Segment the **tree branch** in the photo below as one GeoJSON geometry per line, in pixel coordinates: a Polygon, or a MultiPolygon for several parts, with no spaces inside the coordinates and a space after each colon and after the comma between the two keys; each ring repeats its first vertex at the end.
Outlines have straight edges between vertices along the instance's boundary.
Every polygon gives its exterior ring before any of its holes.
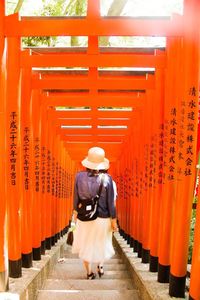
{"type": "Polygon", "coordinates": [[[108,11],[108,14],[106,15],[111,16],[117,16],[121,15],[122,12],[125,6],[128,1],[129,0],[113,0],[113,1],[108,11]]]}
{"type": "Polygon", "coordinates": [[[15,13],[19,12],[23,4],[24,0],[18,0],[18,4],[17,2],[16,6],[14,10],[14,14],[15,13]]]}

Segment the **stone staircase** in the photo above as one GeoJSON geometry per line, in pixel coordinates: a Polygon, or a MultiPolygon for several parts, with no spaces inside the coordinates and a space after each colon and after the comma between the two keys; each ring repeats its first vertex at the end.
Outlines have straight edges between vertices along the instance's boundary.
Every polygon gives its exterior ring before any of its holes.
{"type": "Polygon", "coordinates": [[[95,280],[87,280],[85,271],[81,261],[77,256],[71,253],[71,247],[68,245],[64,252],[64,258],[59,260],[50,273],[47,280],[44,283],[42,289],[38,291],[37,300],[75,300],[107,300],[105,299],[114,300],[136,300],[140,299],[138,292],[134,287],[129,273],[118,253],[104,265],[104,275],[101,279],[97,276],[95,280]]]}

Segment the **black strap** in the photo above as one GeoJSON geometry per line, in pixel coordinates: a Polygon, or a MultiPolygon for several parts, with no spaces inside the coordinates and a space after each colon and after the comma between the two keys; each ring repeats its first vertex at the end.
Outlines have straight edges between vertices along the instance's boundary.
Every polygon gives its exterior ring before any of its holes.
{"type": "Polygon", "coordinates": [[[102,174],[101,178],[101,182],[99,188],[98,194],[95,196],[99,196],[97,197],[100,198],[101,193],[104,181],[104,177],[102,174]]]}

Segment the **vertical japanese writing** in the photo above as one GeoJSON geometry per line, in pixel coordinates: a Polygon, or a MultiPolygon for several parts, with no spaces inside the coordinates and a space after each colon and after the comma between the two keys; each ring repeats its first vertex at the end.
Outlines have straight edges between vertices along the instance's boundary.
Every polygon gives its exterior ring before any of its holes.
{"type": "Polygon", "coordinates": [[[40,153],[39,138],[37,138],[39,137],[35,138],[34,143],[34,160],[35,158],[34,165],[35,182],[35,191],[38,192],[39,192],[40,178],[40,153]]]}
{"type": "Polygon", "coordinates": [[[17,136],[17,132],[18,128],[17,123],[17,113],[15,112],[11,112],[10,117],[10,134],[9,132],[10,140],[9,148],[10,158],[10,175],[11,185],[16,185],[16,177],[17,179],[16,172],[17,154],[17,142],[16,144],[17,136]]]}
{"type": "Polygon", "coordinates": [[[63,197],[66,198],[67,198],[67,172],[68,171],[64,170],[64,193],[63,197]]]}
{"type": "Polygon", "coordinates": [[[135,195],[138,199],[139,195],[139,166],[138,159],[136,159],[135,162],[135,195]]]}
{"type": "Polygon", "coordinates": [[[185,125],[186,111],[186,103],[183,99],[183,101],[181,101],[180,120],[179,131],[178,150],[178,163],[179,161],[178,168],[177,172],[179,176],[179,179],[182,174],[183,174],[184,170],[183,169],[184,156],[185,140],[185,132],[184,134],[185,129],[185,125]]]}
{"type": "Polygon", "coordinates": [[[144,184],[144,190],[146,191],[148,188],[148,180],[149,164],[148,160],[149,156],[149,146],[150,145],[146,144],[144,146],[144,176],[143,180],[144,184]]]}
{"type": "Polygon", "coordinates": [[[64,186],[65,180],[64,182],[65,178],[65,173],[63,167],[62,169],[62,184],[61,197],[64,198],[64,186]]]}
{"type": "Polygon", "coordinates": [[[195,87],[191,87],[188,92],[187,110],[186,121],[187,119],[187,124],[186,129],[187,127],[186,138],[186,146],[187,144],[186,150],[184,174],[186,176],[190,176],[192,175],[192,171],[191,167],[194,161],[194,155],[196,152],[195,146],[194,142],[196,138],[195,133],[195,129],[197,118],[196,113],[196,109],[197,105],[195,99],[197,96],[197,91],[195,87]]]}
{"type": "Polygon", "coordinates": [[[149,164],[150,162],[149,167],[149,188],[154,187],[155,183],[155,175],[154,177],[155,173],[155,137],[153,137],[151,138],[150,149],[150,157],[149,164]]]}
{"type": "Polygon", "coordinates": [[[164,140],[163,149],[163,174],[162,181],[163,179],[163,184],[165,184],[167,176],[168,163],[169,149],[169,138],[170,140],[169,135],[169,128],[170,128],[169,124],[169,120],[167,118],[164,122],[164,138],[163,142],[164,140]]]}
{"type": "Polygon", "coordinates": [[[170,180],[170,181],[175,179],[176,165],[176,157],[177,137],[177,111],[176,107],[172,107],[171,110],[170,114],[169,127],[169,146],[168,164],[168,172],[167,179],[170,180]]]}
{"type": "Polygon", "coordinates": [[[24,128],[23,146],[23,162],[24,180],[24,186],[25,190],[29,190],[30,174],[30,157],[29,153],[30,149],[30,129],[27,127],[24,128]]]}
{"type": "Polygon", "coordinates": [[[45,180],[46,174],[46,165],[45,167],[46,163],[46,148],[43,146],[42,145],[41,152],[41,189],[42,193],[45,193],[45,184],[46,180],[45,182],[46,178],[45,180]]]}
{"type": "Polygon", "coordinates": [[[158,173],[158,184],[162,184],[163,182],[163,160],[164,144],[164,124],[160,124],[159,136],[158,153],[158,169],[157,167],[158,173]]]}
{"type": "Polygon", "coordinates": [[[61,173],[62,175],[61,170],[61,166],[59,166],[58,169],[58,198],[61,198],[61,184],[62,178],[61,173]]]}
{"type": "Polygon", "coordinates": [[[45,189],[47,189],[47,193],[51,193],[51,153],[48,149],[47,151],[47,158],[46,160],[47,164],[46,179],[47,188],[45,189]]]}
{"type": "Polygon", "coordinates": [[[58,179],[59,173],[58,175],[59,171],[59,166],[57,161],[56,164],[56,174],[55,189],[55,196],[58,197],[58,190],[59,188],[58,179]]]}
{"type": "Polygon", "coordinates": [[[55,196],[56,180],[55,179],[56,172],[55,171],[55,157],[52,157],[52,172],[51,170],[52,175],[51,179],[52,185],[51,184],[52,188],[52,196],[55,196]]]}

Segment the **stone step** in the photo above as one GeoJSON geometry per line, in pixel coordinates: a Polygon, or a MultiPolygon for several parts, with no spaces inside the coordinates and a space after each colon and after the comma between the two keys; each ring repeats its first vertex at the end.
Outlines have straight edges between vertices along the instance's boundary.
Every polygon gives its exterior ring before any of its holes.
{"type": "Polygon", "coordinates": [[[127,279],[115,279],[111,280],[103,279],[105,277],[103,277],[99,280],[97,276],[97,279],[93,280],[81,279],[83,280],[70,280],[72,279],[66,280],[58,280],[50,279],[46,280],[44,286],[43,285],[43,290],[101,290],[124,290],[122,289],[129,290],[133,290],[134,288],[132,281],[133,280],[127,279]]]}
{"type": "MultiPolygon", "coordinates": [[[[79,262],[73,264],[73,267],[71,263],[67,263],[64,261],[55,265],[55,270],[58,269],[62,269],[67,272],[72,270],[73,268],[73,271],[77,270],[81,271],[80,272],[84,270],[83,263],[81,261],[77,261],[79,262]]],[[[113,271],[124,270],[126,269],[126,265],[124,264],[119,264],[112,263],[108,264],[105,264],[104,267],[104,271],[108,271],[113,270],[113,271]]],[[[96,271],[97,264],[93,264],[93,270],[96,271]]]]}
{"type": "MultiPolygon", "coordinates": [[[[58,263],[59,262],[61,263],[72,264],[78,264],[82,263],[82,260],[78,258],[71,258],[65,257],[62,259],[63,258],[59,259],[58,263]]],[[[115,258],[114,258],[107,260],[105,263],[105,265],[112,264],[123,264],[123,260],[121,259],[115,258]]]]}
{"type": "Polygon", "coordinates": [[[68,300],[121,300],[139,300],[138,292],[135,290],[124,290],[120,291],[116,290],[108,290],[110,291],[104,290],[55,290],[51,290],[45,291],[41,290],[39,292],[37,300],[68,300]]]}
{"type": "MultiPolygon", "coordinates": [[[[86,279],[86,273],[84,269],[81,270],[83,271],[77,270],[71,269],[71,270],[67,272],[64,268],[61,268],[56,266],[49,275],[49,279],[64,279],[62,280],[71,279],[86,279]]],[[[109,271],[105,271],[105,273],[103,277],[105,279],[126,279],[130,278],[130,275],[128,271],[126,270],[121,270],[115,271],[111,270],[109,271]]]]}
{"type": "MultiPolygon", "coordinates": [[[[67,249],[63,251],[64,257],[69,258],[78,258],[78,255],[77,254],[73,254],[71,251],[71,246],[70,249],[67,249]]],[[[113,255],[111,259],[117,259],[115,258],[120,259],[121,258],[119,254],[117,253],[114,255],[113,255]]]]}
{"type": "MultiPolygon", "coordinates": [[[[105,262],[104,269],[104,275],[100,279],[98,275],[95,280],[87,280],[86,272],[81,259],[78,258],[77,254],[71,254],[71,246],[66,246],[64,252],[64,257],[59,260],[50,273],[47,280],[44,283],[42,289],[38,291],[38,295],[37,300],[109,300],[139,300],[139,296],[137,291],[134,288],[133,282],[129,273],[121,257],[117,252],[111,259],[105,262]]],[[[93,271],[96,271],[96,264],[93,264],[93,271]]]]}

